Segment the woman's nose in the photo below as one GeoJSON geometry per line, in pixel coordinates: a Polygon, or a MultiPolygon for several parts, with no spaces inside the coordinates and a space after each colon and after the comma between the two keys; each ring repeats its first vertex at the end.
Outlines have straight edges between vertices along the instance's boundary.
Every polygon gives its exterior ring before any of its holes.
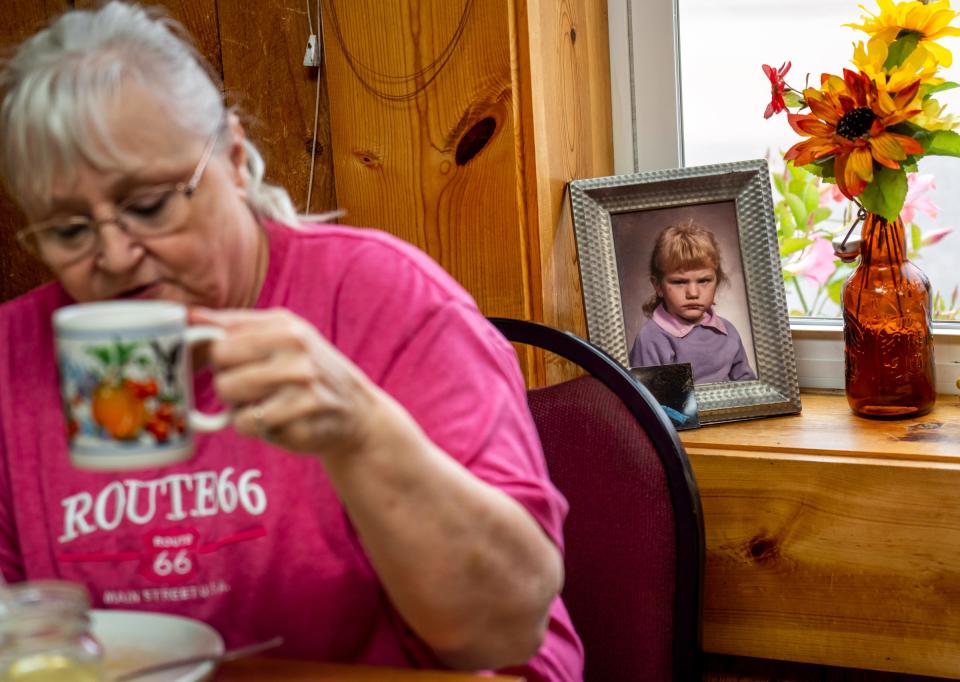
{"type": "Polygon", "coordinates": [[[126,272],[134,267],[141,260],[144,251],[142,245],[136,240],[131,238],[121,225],[115,221],[104,221],[99,228],[99,242],[96,260],[97,265],[100,269],[114,274],[126,272]]]}

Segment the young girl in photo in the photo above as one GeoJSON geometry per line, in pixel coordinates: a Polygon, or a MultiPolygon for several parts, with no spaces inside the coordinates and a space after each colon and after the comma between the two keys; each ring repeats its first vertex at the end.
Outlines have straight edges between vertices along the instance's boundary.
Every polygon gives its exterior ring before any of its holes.
{"type": "Polygon", "coordinates": [[[722,267],[719,249],[713,233],[690,220],[685,222],[668,226],[657,237],[650,259],[650,279],[656,293],[643,305],[643,311],[650,319],[637,336],[630,353],[631,367],[690,362],[695,384],[751,380],[757,378],[749,364],[739,333],[732,323],[716,314],[714,306],[717,289],[726,281],[722,267]]]}

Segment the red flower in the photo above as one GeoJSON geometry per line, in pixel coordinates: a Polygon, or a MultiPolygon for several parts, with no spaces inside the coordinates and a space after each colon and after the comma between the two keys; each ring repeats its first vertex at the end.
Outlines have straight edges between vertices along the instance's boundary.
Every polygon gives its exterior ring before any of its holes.
{"type": "Polygon", "coordinates": [[[771,101],[767,106],[764,115],[765,118],[770,118],[773,114],[782,112],[787,108],[783,98],[783,93],[786,88],[784,77],[791,67],[791,62],[787,61],[779,69],[775,69],[769,65],[763,64],[762,67],[771,84],[771,101]]]}

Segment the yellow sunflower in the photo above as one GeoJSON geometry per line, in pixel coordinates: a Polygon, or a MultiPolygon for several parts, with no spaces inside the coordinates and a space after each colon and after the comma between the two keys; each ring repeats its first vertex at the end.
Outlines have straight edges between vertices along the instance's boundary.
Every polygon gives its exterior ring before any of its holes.
{"type": "MultiPolygon", "coordinates": [[[[861,16],[862,24],[846,24],[846,26],[861,30],[890,44],[906,31],[919,34],[919,43],[928,49],[934,60],[941,65],[947,67],[952,63],[951,51],[933,41],[943,37],[960,35],[960,28],[954,28],[949,25],[960,13],[951,10],[949,0],[939,0],[925,4],[919,0],[912,0],[895,4],[894,0],[876,0],[881,13],[877,15],[867,13],[861,16]]],[[[866,8],[861,5],[861,9],[867,12],[866,8]]]]}
{"type": "Polygon", "coordinates": [[[834,157],[834,173],[838,189],[850,199],[859,196],[873,179],[875,162],[893,169],[901,169],[900,163],[910,155],[923,153],[923,146],[911,137],[891,132],[888,128],[911,118],[922,111],[915,104],[920,84],[918,79],[898,92],[890,92],[865,74],[845,69],[843,78],[823,73],[820,89],[808,88],[803,94],[811,114],[788,114],[789,123],[797,133],[807,138],[791,147],[783,157],[801,166],[830,156],[834,157]]]}
{"type": "Polygon", "coordinates": [[[889,44],[876,36],[869,39],[866,45],[859,41],[854,48],[853,63],[861,72],[865,73],[889,91],[899,91],[917,79],[922,85],[937,86],[945,81],[935,75],[938,69],[936,62],[931,59],[929,51],[922,45],[918,45],[900,65],[887,69],[883,68],[889,54],[889,44]]]}

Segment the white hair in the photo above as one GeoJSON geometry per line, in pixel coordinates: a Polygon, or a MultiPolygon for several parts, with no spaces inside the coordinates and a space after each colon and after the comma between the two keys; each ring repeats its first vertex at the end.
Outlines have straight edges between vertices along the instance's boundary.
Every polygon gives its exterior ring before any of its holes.
{"type": "MultiPolygon", "coordinates": [[[[0,71],[0,89],[4,94],[0,115],[0,173],[15,199],[28,214],[36,215],[49,209],[54,178],[69,181],[82,163],[100,170],[128,170],[138,161],[115,144],[105,124],[105,109],[124,84],[133,83],[153,92],[173,121],[188,134],[207,139],[216,132],[226,114],[218,78],[193,46],[184,29],[172,19],[134,5],[113,1],[96,11],[70,10],[41,31],[21,44],[0,71]]],[[[296,225],[299,218],[285,189],[264,182],[264,160],[252,142],[244,141],[250,179],[249,202],[256,214],[296,225]]]]}

